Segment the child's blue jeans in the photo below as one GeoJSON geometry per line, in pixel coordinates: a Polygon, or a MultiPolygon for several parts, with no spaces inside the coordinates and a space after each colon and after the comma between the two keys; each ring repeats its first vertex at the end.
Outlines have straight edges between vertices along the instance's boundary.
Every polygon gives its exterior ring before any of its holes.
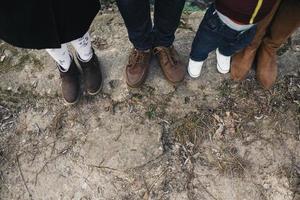
{"type": "Polygon", "coordinates": [[[207,58],[209,53],[214,50],[218,48],[220,53],[226,56],[230,56],[244,48],[251,42],[255,35],[256,31],[256,25],[245,31],[237,31],[230,28],[225,24],[221,20],[216,12],[214,4],[212,4],[206,13],[199,27],[193,42],[191,51],[190,58],[195,61],[203,61],[207,58]]]}

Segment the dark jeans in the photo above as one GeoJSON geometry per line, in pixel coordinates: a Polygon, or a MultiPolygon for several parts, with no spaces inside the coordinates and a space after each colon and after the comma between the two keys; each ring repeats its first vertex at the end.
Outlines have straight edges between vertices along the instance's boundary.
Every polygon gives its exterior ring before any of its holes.
{"type": "Polygon", "coordinates": [[[244,48],[251,42],[255,35],[256,29],[256,25],[245,31],[237,31],[230,28],[225,24],[221,20],[218,16],[215,9],[214,4],[212,4],[206,13],[200,25],[193,42],[191,51],[190,58],[195,61],[203,61],[207,58],[209,53],[214,50],[218,48],[220,53],[226,56],[230,56],[244,48]]]}
{"type": "Polygon", "coordinates": [[[174,41],[175,37],[175,32],[179,24],[182,11],[184,6],[185,0],[155,0],[154,21],[154,26],[152,26],[152,22],[150,14],[150,4],[149,0],[117,0],[117,4],[124,20],[127,28],[130,41],[131,41],[136,49],[143,50],[149,49],[156,46],[164,46],[166,47],[171,46],[174,41]]]}

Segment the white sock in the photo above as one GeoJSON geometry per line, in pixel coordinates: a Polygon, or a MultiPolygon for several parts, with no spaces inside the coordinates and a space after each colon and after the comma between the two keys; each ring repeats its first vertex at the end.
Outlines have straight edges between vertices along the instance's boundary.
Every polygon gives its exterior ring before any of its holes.
{"type": "Polygon", "coordinates": [[[91,39],[89,33],[86,33],[84,36],[78,39],[71,42],[71,43],[74,47],[79,57],[83,62],[87,62],[92,58],[93,54],[92,46],[91,43],[91,39]]]}
{"type": "Polygon", "coordinates": [[[64,72],[68,71],[69,68],[71,64],[72,60],[66,44],[63,44],[62,43],[61,48],[55,49],[46,49],[46,50],[54,60],[58,63],[61,68],[60,69],[64,72]]]}

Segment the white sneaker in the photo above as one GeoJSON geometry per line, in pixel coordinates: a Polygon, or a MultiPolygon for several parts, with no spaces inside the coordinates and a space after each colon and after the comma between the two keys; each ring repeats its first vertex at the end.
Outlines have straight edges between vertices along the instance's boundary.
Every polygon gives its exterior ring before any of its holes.
{"type": "Polygon", "coordinates": [[[225,74],[229,72],[230,70],[230,66],[231,56],[225,56],[220,53],[218,49],[216,50],[217,64],[217,69],[220,73],[225,74]]]}
{"type": "Polygon", "coordinates": [[[198,62],[200,61],[195,61],[191,59],[189,59],[188,70],[189,75],[193,78],[196,78],[200,76],[202,68],[204,62],[202,61],[198,62]]]}

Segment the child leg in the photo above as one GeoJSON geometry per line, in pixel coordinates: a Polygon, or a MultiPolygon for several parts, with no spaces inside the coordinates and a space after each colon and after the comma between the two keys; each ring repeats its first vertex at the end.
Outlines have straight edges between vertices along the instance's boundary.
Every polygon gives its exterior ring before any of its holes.
{"type": "Polygon", "coordinates": [[[199,27],[195,37],[192,45],[192,49],[190,55],[190,59],[188,67],[188,72],[191,77],[195,78],[199,76],[200,76],[201,71],[204,60],[207,58],[209,53],[217,48],[220,44],[220,39],[221,39],[218,33],[218,29],[220,25],[220,22],[216,13],[213,5],[208,9],[199,27]]]}
{"type": "Polygon", "coordinates": [[[96,55],[92,47],[91,40],[89,33],[86,33],[84,36],[78,39],[71,42],[76,51],[78,61],[82,69],[84,80],[84,84],[88,94],[93,95],[97,94],[101,90],[102,82],[102,76],[100,64],[96,55]]]}
{"type": "Polygon", "coordinates": [[[89,33],[86,33],[84,36],[71,42],[71,43],[75,49],[77,53],[78,58],[82,61],[87,62],[93,57],[93,51],[91,43],[91,39],[89,33]]]}
{"type": "Polygon", "coordinates": [[[66,44],[62,44],[64,45],[61,45],[61,48],[55,49],[46,49],[46,50],[53,59],[57,62],[60,67],[60,70],[64,72],[68,71],[69,68],[71,64],[72,60],[68,49],[66,44]]]}
{"type": "Polygon", "coordinates": [[[67,104],[72,104],[76,103],[79,98],[80,94],[80,72],[77,67],[74,61],[70,55],[69,51],[66,44],[62,44],[60,49],[46,49],[46,50],[55,61],[57,62],[59,71],[60,72],[61,82],[62,95],[64,99],[67,104]]]}
{"type": "Polygon", "coordinates": [[[255,35],[256,29],[256,27],[252,27],[252,28],[244,32],[241,32],[237,37],[234,42],[228,42],[224,41],[222,45],[218,48],[216,52],[217,58],[217,68],[219,72],[224,74],[230,72],[231,56],[246,47],[253,39],[255,35]]]}
{"type": "Polygon", "coordinates": [[[198,29],[195,37],[193,41],[192,47],[190,55],[190,58],[195,61],[203,61],[207,58],[209,53],[214,50],[219,46],[220,41],[220,37],[218,33],[219,26],[221,25],[216,12],[215,11],[213,4],[207,11],[198,29]]]}
{"type": "Polygon", "coordinates": [[[237,37],[236,41],[232,43],[228,43],[225,45],[221,45],[218,49],[221,54],[225,56],[231,56],[239,51],[243,49],[250,44],[254,37],[256,32],[256,27],[252,27],[252,28],[248,30],[243,33],[242,33],[237,37]]]}

